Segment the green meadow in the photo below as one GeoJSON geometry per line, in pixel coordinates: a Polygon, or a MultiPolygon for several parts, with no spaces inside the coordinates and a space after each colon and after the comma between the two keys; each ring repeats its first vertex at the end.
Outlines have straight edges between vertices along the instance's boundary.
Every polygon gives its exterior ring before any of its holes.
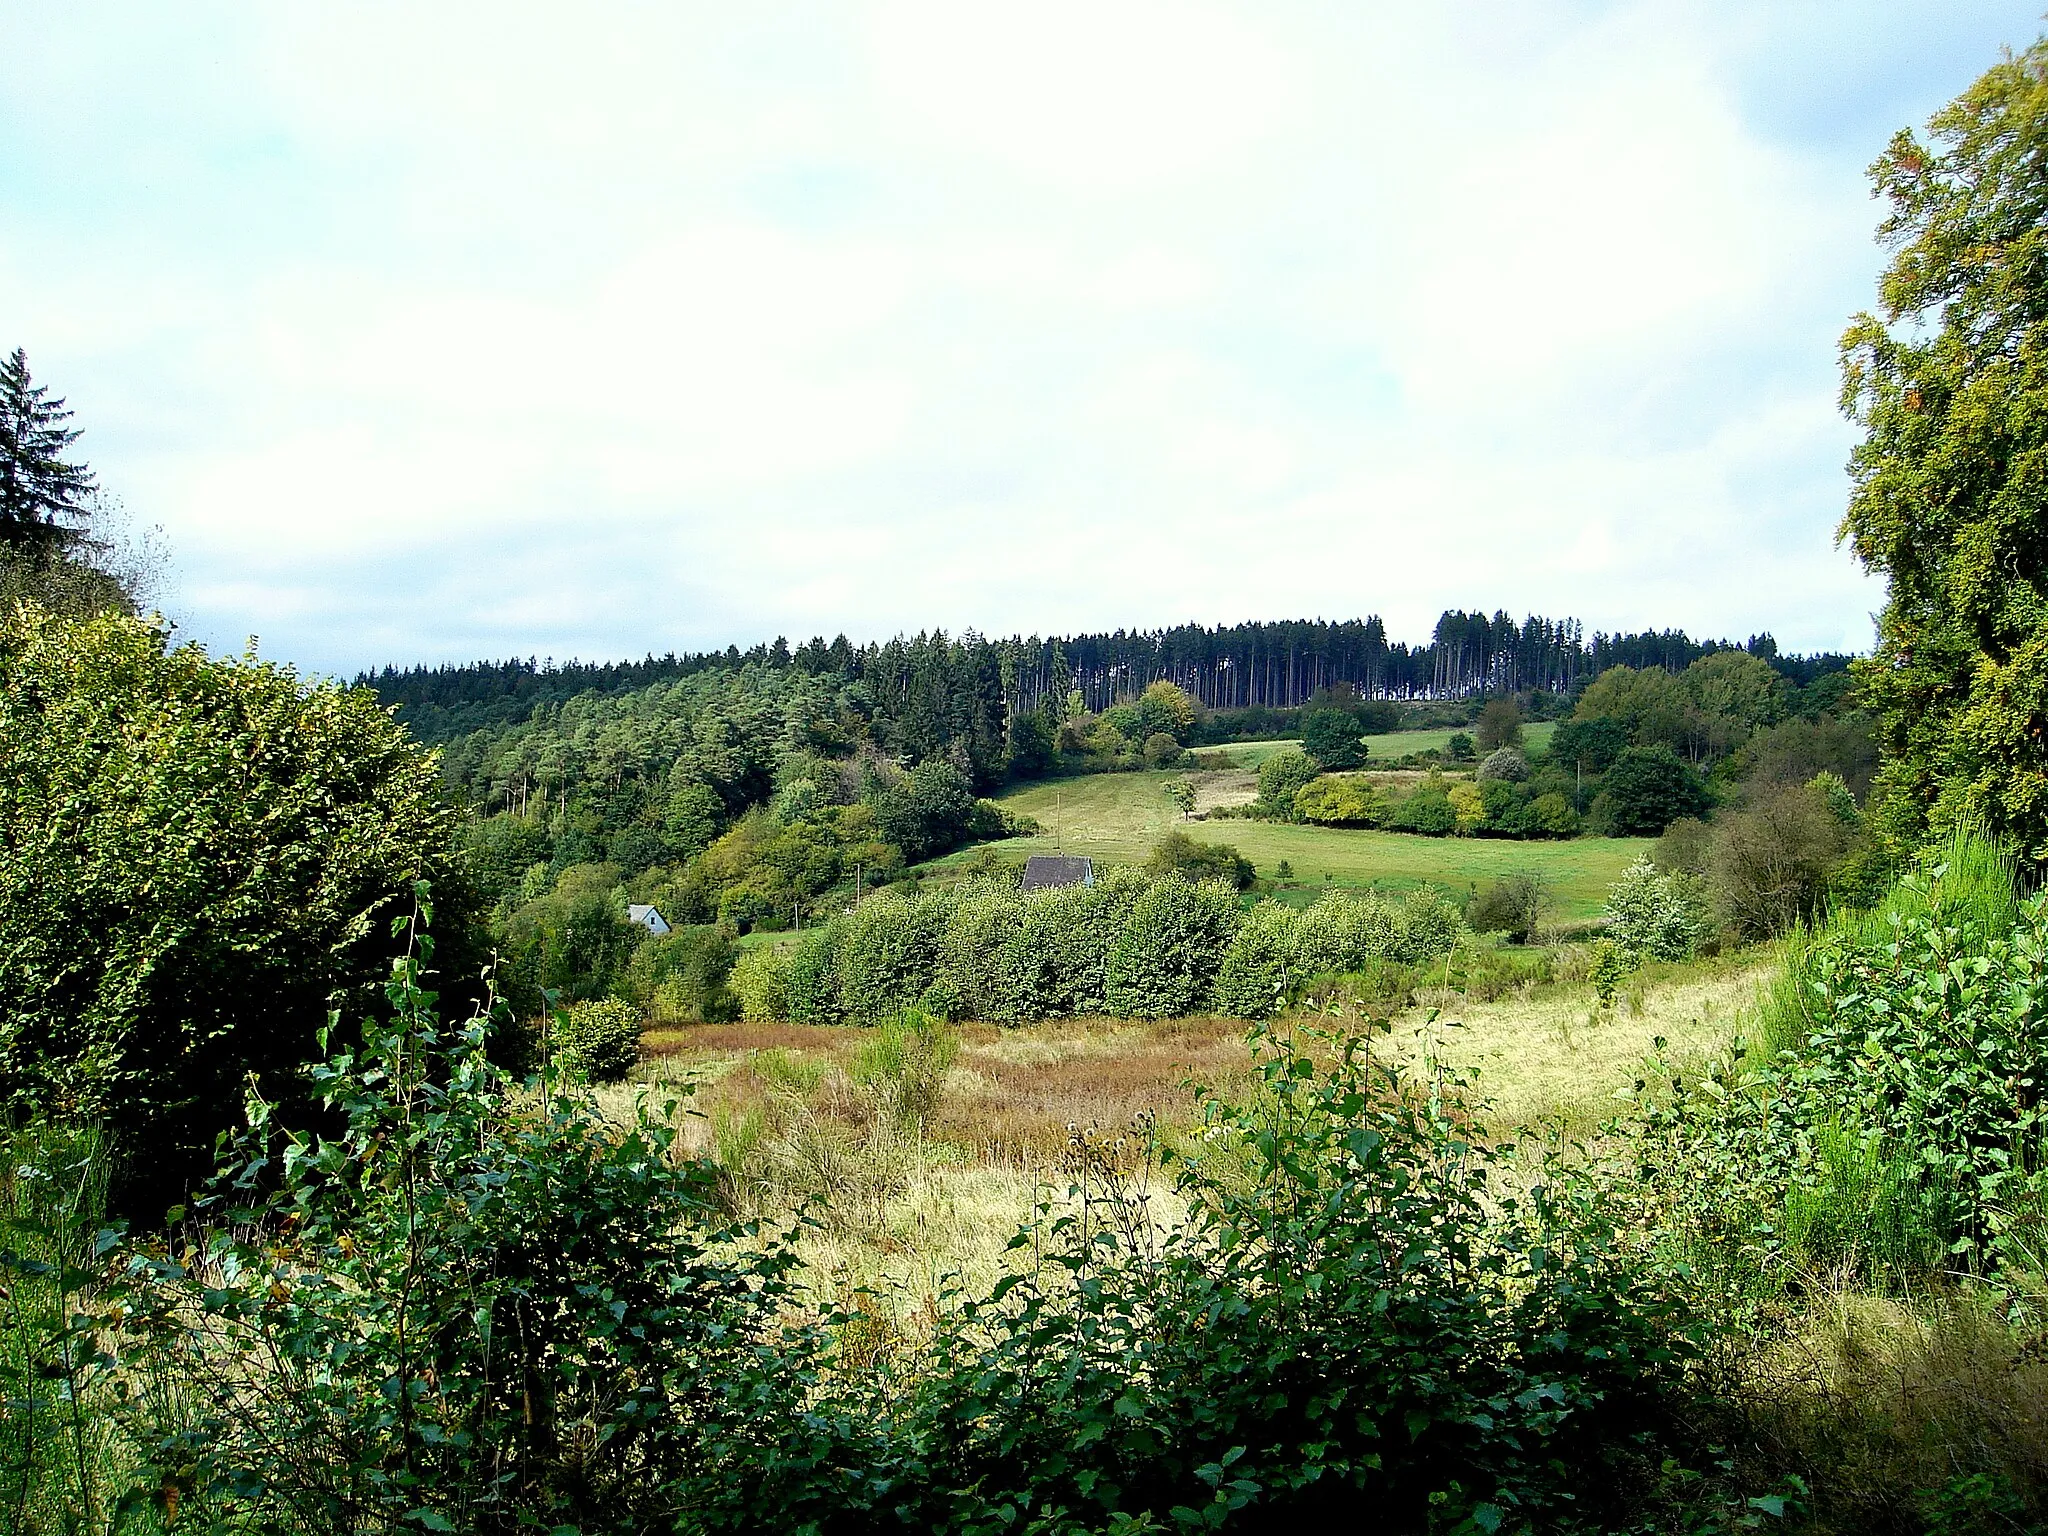
{"type": "MultiPolygon", "coordinates": [[[[1230,844],[1254,863],[1262,880],[1290,880],[1284,898],[1311,900],[1326,885],[1353,888],[1370,886],[1396,892],[1432,884],[1458,896],[1505,874],[1538,873],[1548,881],[1561,919],[1580,920],[1595,917],[1621,871],[1650,846],[1647,840],[1588,838],[1557,842],[1415,836],[1408,834],[1233,819],[1193,821],[1182,818],[1163,792],[1169,779],[1186,776],[1196,783],[1201,806],[1250,798],[1247,773],[1163,771],[1096,775],[1039,783],[1002,796],[1004,806],[1032,817],[1045,829],[1040,835],[988,844],[1008,863],[1036,853],[1066,852],[1124,865],[1142,864],[1163,835],[1177,828],[1200,840],[1230,844]],[[1282,860],[1291,866],[1291,878],[1279,874],[1282,860]]],[[[929,867],[944,868],[981,855],[969,849],[929,867]]]]}

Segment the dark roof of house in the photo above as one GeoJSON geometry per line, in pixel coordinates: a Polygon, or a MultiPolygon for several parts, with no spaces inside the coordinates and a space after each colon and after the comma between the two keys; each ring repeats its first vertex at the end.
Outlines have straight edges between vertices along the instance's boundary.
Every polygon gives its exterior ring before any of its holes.
{"type": "Polygon", "coordinates": [[[1086,857],[1037,855],[1027,858],[1020,888],[1025,891],[1095,884],[1092,860],[1086,857]]]}

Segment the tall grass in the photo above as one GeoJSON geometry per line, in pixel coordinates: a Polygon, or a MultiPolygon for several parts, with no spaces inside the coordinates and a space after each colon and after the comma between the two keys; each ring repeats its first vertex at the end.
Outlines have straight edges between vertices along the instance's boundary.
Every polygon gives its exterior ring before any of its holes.
{"type": "Polygon", "coordinates": [[[1897,926],[1921,918],[1936,918],[1945,925],[1974,932],[1979,942],[2009,934],[2019,919],[2021,901],[2017,868],[2010,851],[1978,832],[1965,827],[1923,853],[1916,876],[1896,882],[1884,902],[1872,908],[1833,907],[1817,925],[1797,927],[1780,942],[1781,963],[1760,998],[1755,1041],[1761,1062],[1776,1061],[1784,1052],[1800,1050],[1823,1021],[1826,998],[1815,986],[1816,956],[1823,945],[1836,944],[1874,950],[1889,942],[1897,926]]]}
{"type": "Polygon", "coordinates": [[[109,1381],[90,1318],[97,1236],[104,1220],[109,1167],[106,1140],[96,1128],[32,1123],[0,1134],[0,1527],[22,1536],[156,1530],[150,1509],[124,1505],[121,1495],[135,1463],[106,1409],[109,1381]]]}

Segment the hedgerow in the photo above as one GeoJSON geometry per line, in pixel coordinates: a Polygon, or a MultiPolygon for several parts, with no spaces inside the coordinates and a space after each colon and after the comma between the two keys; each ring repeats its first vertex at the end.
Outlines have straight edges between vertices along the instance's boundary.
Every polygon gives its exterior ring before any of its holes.
{"type": "Polygon", "coordinates": [[[782,952],[749,951],[732,983],[750,1017],[769,1018],[778,1005],[792,1022],[877,1022],[914,1006],[956,1017],[1011,1023],[1075,1016],[1165,1017],[1210,1011],[1243,1018],[1262,1018],[1314,976],[1355,971],[1375,962],[1422,963],[1445,956],[1468,935],[1457,908],[1437,893],[1421,890],[1398,904],[1376,896],[1331,895],[1299,913],[1268,901],[1245,913],[1227,886],[1115,872],[1095,885],[1025,893],[1005,881],[984,880],[941,891],[881,895],[804,936],[782,952]]]}

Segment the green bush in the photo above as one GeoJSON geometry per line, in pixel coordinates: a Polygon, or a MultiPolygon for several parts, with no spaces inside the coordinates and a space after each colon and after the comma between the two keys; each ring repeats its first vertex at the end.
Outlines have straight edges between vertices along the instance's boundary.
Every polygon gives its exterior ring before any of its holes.
{"type": "Polygon", "coordinates": [[[1410,963],[1419,963],[1447,955],[1470,935],[1458,907],[1439,892],[1423,890],[1408,895],[1400,911],[1398,950],[1392,957],[1410,963]]]}
{"type": "MultiPolygon", "coordinates": [[[[1621,1245],[1602,1197],[1562,1167],[1513,1171],[1466,1114],[1349,1042],[1335,1042],[1327,1064],[1283,1039],[1258,1035],[1254,1092],[1208,1102],[1197,1154],[1173,1163],[1177,1196],[1190,1218],[1161,1232],[1139,1189],[1102,1163],[1088,1166],[1085,1203],[1046,1206],[1028,1242],[1049,1261],[942,1321],[930,1355],[937,1372],[890,1408],[884,1387],[872,1399],[917,1453],[881,1491],[893,1524],[924,1530],[1003,1530],[1006,1509],[1060,1510],[1059,1530],[1341,1529],[1369,1508],[1373,1527],[1395,1531],[1614,1530],[1645,1453],[1655,1465],[1659,1399],[1693,1354],[1672,1283],[1621,1245]]],[[[760,1488],[759,1504],[793,1525],[849,1516],[846,1478],[760,1488]]]]}
{"type": "Polygon", "coordinates": [[[1384,823],[1389,829],[1433,836],[1447,835],[1457,828],[1457,816],[1446,789],[1434,780],[1426,782],[1391,808],[1384,823]]]}
{"type": "Polygon", "coordinates": [[[1631,747],[1621,752],[1607,771],[1601,792],[1607,829],[1614,836],[1658,836],[1676,819],[1699,815],[1708,807],[1708,796],[1696,772],[1673,753],[1669,747],[1660,744],[1652,747],[1631,747]]]}
{"type": "Polygon", "coordinates": [[[399,1017],[312,1074],[335,1128],[313,1140],[287,1138],[263,1103],[206,1204],[196,1247],[173,1259],[155,1242],[124,1249],[103,1300],[119,1308],[102,1374],[150,1387],[128,1395],[122,1418],[145,1465],[134,1483],[139,1507],[176,1510],[179,1528],[317,1533],[374,1530],[500,1532],[540,1525],[599,1533],[671,1529],[689,1507],[679,1491],[708,1463],[727,1469],[756,1415],[788,1413],[754,1363],[771,1351],[801,1361],[804,1334],[777,1313],[792,1302],[787,1251],[768,1233],[737,1231],[718,1214],[714,1170],[681,1154],[672,1128],[645,1113],[620,1128],[574,1093],[533,1104],[485,1060],[483,1024],[444,1030],[408,968],[393,987],[399,1017]]]}
{"type": "Polygon", "coordinates": [[[1288,908],[1274,901],[1261,901],[1242,919],[1223,954],[1215,983],[1215,1008],[1220,1013],[1246,1019],[1271,1017],[1286,1001],[1290,983],[1301,979],[1300,973],[1293,973],[1296,917],[1288,908]]]}
{"type": "Polygon", "coordinates": [[[368,691],[304,683],[289,669],[170,645],[166,630],[115,613],[72,624],[24,602],[0,613],[0,1112],[103,1117],[115,1133],[121,1183],[138,1207],[177,1198],[210,1167],[214,1136],[230,1126],[250,1079],[274,1098],[290,1094],[330,1005],[352,1018],[376,1003],[394,953],[390,924],[421,875],[442,884],[451,976],[474,975],[452,837],[458,820],[434,762],[368,691]]]}
{"type": "Polygon", "coordinates": [[[1152,884],[1136,898],[1107,957],[1104,974],[1106,1011],[1119,1017],[1162,1018],[1194,1013],[1208,1001],[1223,954],[1241,915],[1233,891],[1213,881],[1197,885],[1172,876],[1152,884]]]}
{"type": "Polygon", "coordinates": [[[1701,881],[1682,872],[1662,873],[1646,856],[1631,864],[1610,891],[1606,909],[1609,936],[1631,967],[1647,959],[1678,960],[1690,957],[1711,930],[1707,892],[1701,881]]]}
{"type": "Polygon", "coordinates": [[[1555,838],[1568,838],[1576,836],[1581,828],[1581,819],[1566,795],[1558,791],[1551,791],[1535,797],[1530,803],[1527,819],[1530,831],[1536,835],[1555,838]]]}
{"type": "Polygon", "coordinates": [[[1679,1227],[1693,1235],[1696,1257],[1711,1263],[1732,1237],[1747,1247],[1757,1276],[1783,1273],[1784,1263],[1848,1267],[1873,1284],[1912,1289],[1937,1271],[1967,1271],[2029,1291],[2048,1243],[2048,1103],[2015,1088],[2048,1074],[2048,894],[2018,901],[2011,866],[1997,848],[1966,832],[1929,855],[1926,868],[1901,880],[1880,912],[1842,915],[1819,934],[1802,933],[1787,945],[1784,975],[1764,1003],[1761,1033],[1768,1053],[1706,1083],[1671,1070],[1663,1106],[1647,1116],[1648,1164],[1674,1200],[1679,1227]]]}
{"type": "Polygon", "coordinates": [[[1321,770],[1314,759],[1299,750],[1269,756],[1259,767],[1257,804],[1261,814],[1278,819],[1291,821],[1296,817],[1295,800],[1297,792],[1315,779],[1321,770]]]}
{"type": "Polygon", "coordinates": [[[1358,717],[1348,709],[1310,709],[1303,714],[1301,729],[1304,752],[1325,772],[1360,768],[1366,761],[1369,749],[1362,739],[1362,729],[1358,717]]]}
{"type": "Polygon", "coordinates": [[[643,1014],[635,1004],[619,999],[601,999],[576,1002],[555,1013],[549,1033],[549,1050],[554,1062],[588,1083],[602,1083],[620,1080],[638,1063],[643,1014]]]}
{"type": "Polygon", "coordinates": [[[1315,824],[1342,826],[1376,826],[1385,818],[1385,798],[1362,776],[1348,775],[1340,776],[1324,775],[1298,790],[1295,795],[1295,808],[1298,819],[1315,824]]]}
{"type": "Polygon", "coordinates": [[[1546,886],[1540,875],[1520,874],[1502,877],[1493,881],[1469,903],[1465,913],[1466,920],[1476,932],[1503,932],[1515,943],[1528,943],[1539,925],[1547,898],[1546,886]]]}
{"type": "Polygon", "coordinates": [[[950,893],[927,892],[912,897],[885,891],[834,922],[839,1013],[850,1022],[871,1023],[897,1014],[918,1004],[940,972],[946,928],[954,898],[950,893]]]}
{"type": "Polygon", "coordinates": [[[1020,963],[1017,941],[1025,898],[1008,881],[977,881],[959,891],[954,899],[943,939],[939,978],[949,987],[960,1017],[993,1021],[1013,1021],[1020,1017],[1021,988],[1016,973],[1020,963]]]}
{"type": "Polygon", "coordinates": [[[1294,927],[1294,965],[1300,975],[1357,971],[1369,960],[1392,958],[1401,947],[1398,911],[1373,895],[1357,897],[1330,892],[1297,915],[1294,927]]]}
{"type": "Polygon", "coordinates": [[[737,959],[730,932],[714,927],[696,925],[641,941],[626,969],[625,992],[659,1023],[720,1022],[733,1016],[737,1005],[727,985],[737,959]]]}
{"type": "Polygon", "coordinates": [[[840,989],[837,966],[843,917],[803,933],[789,949],[781,967],[781,984],[789,1021],[810,1024],[832,1024],[840,1021],[840,989]]]}
{"type": "Polygon", "coordinates": [[[748,948],[740,953],[733,970],[730,985],[739,1007],[741,1017],[751,1022],[778,1021],[790,1017],[789,1002],[784,983],[784,967],[780,956],[774,948],[764,944],[748,948]]]}
{"type": "Polygon", "coordinates": [[[1249,889],[1257,879],[1255,867],[1230,845],[1203,843],[1190,838],[1186,833],[1176,830],[1167,833],[1154,848],[1146,866],[1148,873],[1156,877],[1179,876],[1191,882],[1219,881],[1239,891],[1249,889]]]}

